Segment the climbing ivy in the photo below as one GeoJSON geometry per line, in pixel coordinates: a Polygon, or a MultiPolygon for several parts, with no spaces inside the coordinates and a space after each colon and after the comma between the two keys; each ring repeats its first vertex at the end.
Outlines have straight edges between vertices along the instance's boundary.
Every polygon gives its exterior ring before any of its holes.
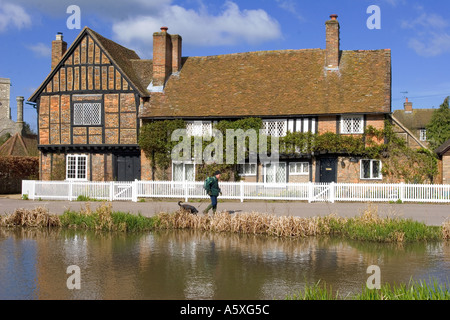
{"type": "MultiPolygon", "coordinates": [[[[395,134],[391,122],[386,119],[384,129],[377,129],[371,126],[367,127],[364,134],[355,136],[338,134],[329,132],[322,134],[295,132],[289,132],[279,139],[281,155],[299,156],[309,154],[316,154],[328,153],[382,160],[383,165],[382,174],[389,180],[401,179],[406,182],[413,183],[433,182],[438,172],[437,159],[435,154],[426,149],[413,149],[408,146],[405,140],[395,134]]],[[[159,178],[165,179],[165,173],[171,164],[171,150],[180,141],[171,141],[171,135],[174,130],[185,128],[187,124],[182,120],[167,120],[148,123],[142,127],[139,139],[139,145],[151,161],[154,169],[159,168],[163,170],[159,178]]],[[[223,120],[218,122],[214,127],[222,133],[223,143],[222,164],[208,164],[202,163],[197,166],[197,179],[202,180],[207,176],[212,175],[214,171],[219,170],[223,173],[221,178],[226,181],[239,179],[236,164],[226,164],[226,147],[227,129],[242,129],[244,132],[250,128],[256,131],[258,144],[260,138],[259,131],[262,127],[262,120],[258,118],[245,118],[233,121],[223,120]]],[[[214,136],[211,140],[202,141],[201,151],[215,140],[214,136]]],[[[191,136],[191,154],[194,155],[195,143],[195,138],[191,136]]],[[[237,160],[237,139],[234,139],[234,156],[237,160]]],[[[245,142],[246,149],[245,156],[248,157],[249,145],[249,138],[245,142]]],[[[267,150],[270,150],[271,140],[269,136],[267,150]]]]}

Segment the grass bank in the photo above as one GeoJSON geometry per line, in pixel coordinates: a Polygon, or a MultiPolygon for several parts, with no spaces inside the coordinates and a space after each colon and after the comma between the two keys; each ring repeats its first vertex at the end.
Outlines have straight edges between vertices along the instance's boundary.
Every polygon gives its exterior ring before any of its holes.
{"type": "Polygon", "coordinates": [[[334,214],[323,217],[313,217],[307,218],[259,213],[240,213],[230,214],[226,212],[217,213],[213,216],[201,215],[194,215],[181,211],[170,213],[161,213],[151,217],[122,212],[113,212],[110,204],[104,203],[95,210],[90,209],[88,202],[83,210],[78,212],[67,210],[60,216],[51,214],[43,208],[37,208],[33,210],[17,209],[13,214],[0,216],[0,226],[7,227],[52,227],[77,228],[106,231],[121,231],[125,232],[146,231],[160,229],[191,229],[215,232],[226,232],[261,235],[285,238],[296,238],[321,235],[342,237],[357,240],[383,242],[401,242],[450,240],[450,221],[446,221],[442,226],[431,226],[408,219],[393,218],[389,217],[385,218],[380,217],[376,207],[369,207],[361,215],[351,218],[343,218],[334,214]]]}
{"type": "Polygon", "coordinates": [[[445,283],[442,285],[435,280],[431,280],[430,282],[409,280],[411,281],[407,284],[397,284],[391,285],[388,283],[382,285],[380,289],[369,289],[366,287],[362,288],[361,292],[350,296],[343,296],[336,292],[334,294],[332,288],[324,283],[319,282],[313,285],[306,285],[305,288],[297,293],[287,296],[285,300],[450,300],[450,293],[445,283]]]}

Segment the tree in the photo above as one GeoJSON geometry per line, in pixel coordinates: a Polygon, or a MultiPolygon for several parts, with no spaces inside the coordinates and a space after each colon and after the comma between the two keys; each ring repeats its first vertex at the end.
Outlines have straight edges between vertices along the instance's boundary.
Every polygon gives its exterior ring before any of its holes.
{"type": "Polygon", "coordinates": [[[439,108],[434,111],[430,123],[426,126],[427,132],[427,140],[429,141],[431,150],[434,150],[444,143],[444,142],[450,138],[450,112],[449,105],[450,95],[444,101],[439,108]]]}

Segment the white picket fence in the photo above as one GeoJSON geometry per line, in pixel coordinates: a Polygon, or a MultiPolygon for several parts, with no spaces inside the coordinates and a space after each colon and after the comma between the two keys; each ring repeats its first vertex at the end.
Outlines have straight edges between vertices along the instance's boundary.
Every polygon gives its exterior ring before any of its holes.
{"type": "MultiPolygon", "coordinates": [[[[242,201],[251,199],[270,200],[299,200],[311,202],[326,202],[345,201],[368,202],[386,202],[393,201],[439,203],[450,203],[450,185],[390,184],[318,183],[296,183],[274,184],[242,182],[219,182],[222,192],[221,199],[234,199],[242,201]]],[[[58,181],[22,180],[22,196],[26,195],[30,200],[77,200],[80,195],[93,199],[114,201],[124,200],[137,202],[139,198],[177,198],[186,200],[198,198],[209,198],[203,188],[203,182],[144,181],[114,182],[59,181],[58,181]]]]}

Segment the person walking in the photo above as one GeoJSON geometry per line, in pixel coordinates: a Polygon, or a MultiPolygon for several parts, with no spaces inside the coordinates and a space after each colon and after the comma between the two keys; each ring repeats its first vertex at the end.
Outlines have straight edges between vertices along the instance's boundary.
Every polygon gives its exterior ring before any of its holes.
{"type": "Polygon", "coordinates": [[[217,198],[220,193],[220,195],[222,194],[221,190],[219,186],[219,181],[221,173],[220,171],[216,171],[212,177],[206,178],[208,179],[205,186],[207,193],[210,197],[211,201],[211,204],[202,212],[207,215],[209,211],[212,207],[213,214],[215,214],[217,207],[217,198]]]}

